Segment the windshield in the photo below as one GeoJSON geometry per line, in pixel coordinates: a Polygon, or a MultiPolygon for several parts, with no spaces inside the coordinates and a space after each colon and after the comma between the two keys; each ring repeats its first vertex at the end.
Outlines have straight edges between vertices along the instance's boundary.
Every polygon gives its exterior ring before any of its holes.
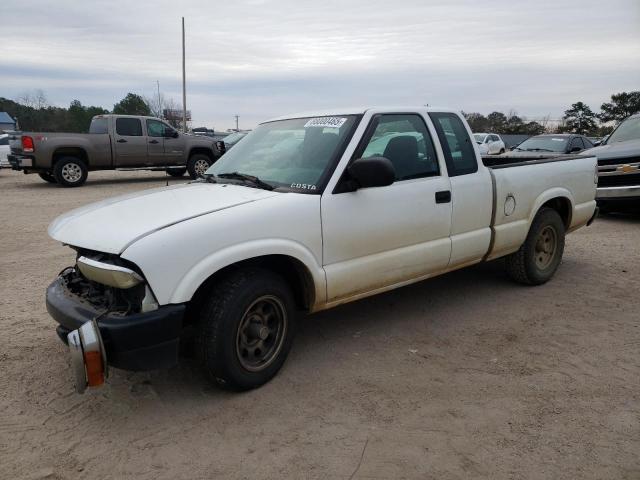
{"type": "Polygon", "coordinates": [[[540,136],[527,139],[516,147],[518,150],[537,151],[560,152],[565,152],[568,137],[540,136]]]}
{"type": "Polygon", "coordinates": [[[227,144],[234,144],[246,135],[246,133],[242,132],[236,132],[229,135],[224,138],[224,142],[227,144]]]}
{"type": "Polygon", "coordinates": [[[264,123],[251,132],[231,150],[226,153],[205,172],[217,176],[228,173],[239,173],[256,177],[276,188],[282,188],[303,193],[317,193],[330,171],[331,166],[341,153],[356,121],[357,116],[341,116],[335,117],[301,118],[264,123]]]}
{"type": "Polygon", "coordinates": [[[476,142],[480,144],[483,143],[486,137],[486,135],[480,134],[475,134],[473,135],[476,142]]]}
{"type": "Polygon", "coordinates": [[[640,116],[629,118],[622,122],[610,136],[606,141],[606,144],[621,142],[636,139],[640,139],[640,116]]]}

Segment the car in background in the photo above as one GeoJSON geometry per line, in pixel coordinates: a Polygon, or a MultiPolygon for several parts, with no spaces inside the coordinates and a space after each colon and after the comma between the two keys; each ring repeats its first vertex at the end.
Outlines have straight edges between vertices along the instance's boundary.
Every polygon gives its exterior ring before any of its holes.
{"type": "Polygon", "coordinates": [[[558,154],[575,154],[594,147],[594,145],[586,136],[578,134],[541,134],[527,139],[518,145],[512,148],[508,155],[511,157],[515,156],[522,157],[530,157],[534,158],[551,153],[558,154]]]}
{"type": "Polygon", "coordinates": [[[500,154],[505,153],[506,148],[505,143],[500,136],[496,134],[486,133],[474,133],[473,135],[475,140],[478,145],[478,148],[481,155],[485,155],[500,154]]]}
{"type": "Polygon", "coordinates": [[[619,124],[617,128],[599,145],[589,151],[588,155],[595,155],[598,159],[598,176],[597,200],[602,210],[614,210],[618,207],[640,206],[640,113],[629,117],[619,124]]]}
{"type": "Polygon", "coordinates": [[[9,140],[10,134],[0,134],[0,168],[10,168],[11,166],[8,160],[8,155],[10,152],[9,140]]]}

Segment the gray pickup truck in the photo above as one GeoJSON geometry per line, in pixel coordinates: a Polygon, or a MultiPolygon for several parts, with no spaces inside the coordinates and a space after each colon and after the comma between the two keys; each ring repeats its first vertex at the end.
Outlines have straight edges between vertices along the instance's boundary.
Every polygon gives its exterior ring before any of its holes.
{"type": "Polygon", "coordinates": [[[640,206],[640,113],[628,117],[622,122],[601,145],[591,149],[585,153],[598,157],[599,178],[597,192],[597,201],[600,207],[604,211],[628,207],[636,208],[640,206]]]}
{"type": "Polygon", "coordinates": [[[180,133],[158,118],[126,115],[100,115],[93,117],[88,134],[64,133],[26,132],[12,136],[11,151],[8,157],[12,169],[30,173],[36,173],[45,181],[67,187],[76,187],[85,183],[89,171],[102,170],[129,169],[163,170],[176,177],[182,176],[186,171],[193,179],[203,174],[221,155],[214,141],[206,137],[180,133]]]}

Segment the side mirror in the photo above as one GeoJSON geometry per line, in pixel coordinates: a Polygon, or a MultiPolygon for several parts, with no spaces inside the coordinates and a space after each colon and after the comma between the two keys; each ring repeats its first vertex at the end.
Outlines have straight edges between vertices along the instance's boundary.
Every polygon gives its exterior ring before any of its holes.
{"type": "Polygon", "coordinates": [[[347,169],[348,174],[356,183],[355,188],[362,188],[379,187],[391,185],[396,180],[395,170],[393,165],[390,160],[384,157],[370,157],[368,158],[360,158],[353,161],[347,169]]]}
{"type": "Polygon", "coordinates": [[[180,135],[179,134],[176,130],[170,129],[165,129],[164,133],[164,137],[167,138],[176,138],[180,135]]]}
{"type": "Polygon", "coordinates": [[[583,150],[582,148],[578,146],[575,146],[570,149],[570,153],[578,152],[583,150]]]}
{"type": "Polygon", "coordinates": [[[593,142],[594,146],[600,146],[602,144],[602,140],[597,140],[599,141],[595,141],[594,144],[593,142]]]}

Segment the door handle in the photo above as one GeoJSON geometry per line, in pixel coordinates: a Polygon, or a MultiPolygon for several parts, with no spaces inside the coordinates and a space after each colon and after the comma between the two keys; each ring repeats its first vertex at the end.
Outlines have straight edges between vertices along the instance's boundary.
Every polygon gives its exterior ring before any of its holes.
{"type": "Polygon", "coordinates": [[[156,140],[152,140],[148,142],[151,144],[156,144],[160,143],[156,140]]]}
{"type": "Polygon", "coordinates": [[[451,202],[451,191],[447,190],[448,191],[439,191],[435,193],[435,201],[437,204],[440,203],[447,203],[451,202]]]}
{"type": "Polygon", "coordinates": [[[127,140],[123,139],[119,139],[118,141],[117,139],[117,143],[127,143],[127,140]]]}

